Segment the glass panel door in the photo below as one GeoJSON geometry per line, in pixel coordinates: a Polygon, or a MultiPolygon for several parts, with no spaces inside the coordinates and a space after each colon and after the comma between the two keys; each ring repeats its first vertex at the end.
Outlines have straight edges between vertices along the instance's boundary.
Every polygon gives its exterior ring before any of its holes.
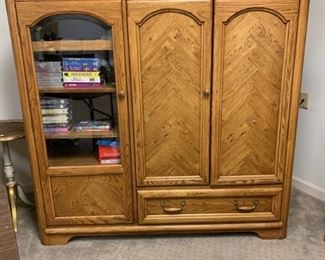
{"type": "Polygon", "coordinates": [[[116,98],[115,67],[112,34],[112,27],[91,16],[72,14],[66,14],[52,16],[44,19],[31,28],[31,34],[34,59],[34,68],[39,96],[39,104],[42,117],[42,127],[46,141],[46,147],[49,167],[54,166],[71,166],[101,164],[121,164],[120,141],[118,127],[118,115],[116,98]]]}
{"type": "Polygon", "coordinates": [[[131,223],[133,219],[133,212],[128,121],[128,94],[126,90],[125,54],[123,33],[122,6],[120,1],[79,1],[77,5],[74,1],[24,2],[16,2],[19,25],[25,80],[23,86],[32,122],[32,129],[26,129],[36,146],[29,151],[37,154],[37,160],[32,162],[35,172],[37,189],[41,189],[43,196],[39,201],[44,201],[47,225],[123,223],[131,223]]]}

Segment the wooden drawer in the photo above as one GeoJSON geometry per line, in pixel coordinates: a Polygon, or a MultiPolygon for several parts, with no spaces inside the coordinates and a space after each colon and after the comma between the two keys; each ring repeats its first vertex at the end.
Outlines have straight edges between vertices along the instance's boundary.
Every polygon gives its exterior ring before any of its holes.
{"type": "Polygon", "coordinates": [[[162,190],[138,190],[139,213],[139,224],[187,223],[225,222],[245,222],[268,221],[276,221],[280,219],[280,212],[282,188],[278,187],[267,187],[263,188],[220,189],[162,190]]]}

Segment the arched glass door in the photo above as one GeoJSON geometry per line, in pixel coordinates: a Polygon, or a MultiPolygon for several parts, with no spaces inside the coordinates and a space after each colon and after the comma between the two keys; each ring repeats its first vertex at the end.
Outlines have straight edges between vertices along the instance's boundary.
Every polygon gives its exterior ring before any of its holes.
{"type": "Polygon", "coordinates": [[[129,134],[128,120],[128,96],[126,84],[126,68],[121,2],[101,1],[101,7],[91,1],[80,1],[77,6],[74,2],[49,1],[45,4],[41,2],[20,2],[16,5],[19,23],[24,66],[26,95],[33,129],[26,129],[33,135],[34,149],[29,150],[38,157],[31,163],[38,172],[34,174],[37,182],[39,177],[41,183],[37,187],[42,190],[48,225],[122,223],[129,223],[133,221],[129,134]]]}

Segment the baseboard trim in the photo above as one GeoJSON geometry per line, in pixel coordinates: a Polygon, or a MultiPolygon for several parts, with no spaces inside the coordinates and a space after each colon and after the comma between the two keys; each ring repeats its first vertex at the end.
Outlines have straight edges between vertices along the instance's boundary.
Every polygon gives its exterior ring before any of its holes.
{"type": "Polygon", "coordinates": [[[292,184],[294,187],[306,193],[307,194],[323,201],[325,201],[325,190],[310,183],[306,181],[296,177],[293,177],[292,184]]]}

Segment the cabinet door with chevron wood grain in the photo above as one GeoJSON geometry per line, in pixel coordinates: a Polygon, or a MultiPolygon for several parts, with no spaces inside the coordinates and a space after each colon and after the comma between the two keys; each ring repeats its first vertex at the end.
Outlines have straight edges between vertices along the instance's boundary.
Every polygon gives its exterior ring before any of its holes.
{"type": "Polygon", "coordinates": [[[212,149],[212,184],[282,183],[285,172],[286,149],[292,79],[294,58],[298,8],[299,0],[286,1],[285,5],[278,0],[260,0],[235,1],[217,0],[215,15],[214,81],[213,102],[212,149]]]}
{"type": "Polygon", "coordinates": [[[209,144],[210,84],[212,4],[210,0],[190,1],[167,1],[128,1],[128,12],[129,40],[131,59],[131,66],[136,154],[137,185],[164,185],[209,184],[209,144]]]}

